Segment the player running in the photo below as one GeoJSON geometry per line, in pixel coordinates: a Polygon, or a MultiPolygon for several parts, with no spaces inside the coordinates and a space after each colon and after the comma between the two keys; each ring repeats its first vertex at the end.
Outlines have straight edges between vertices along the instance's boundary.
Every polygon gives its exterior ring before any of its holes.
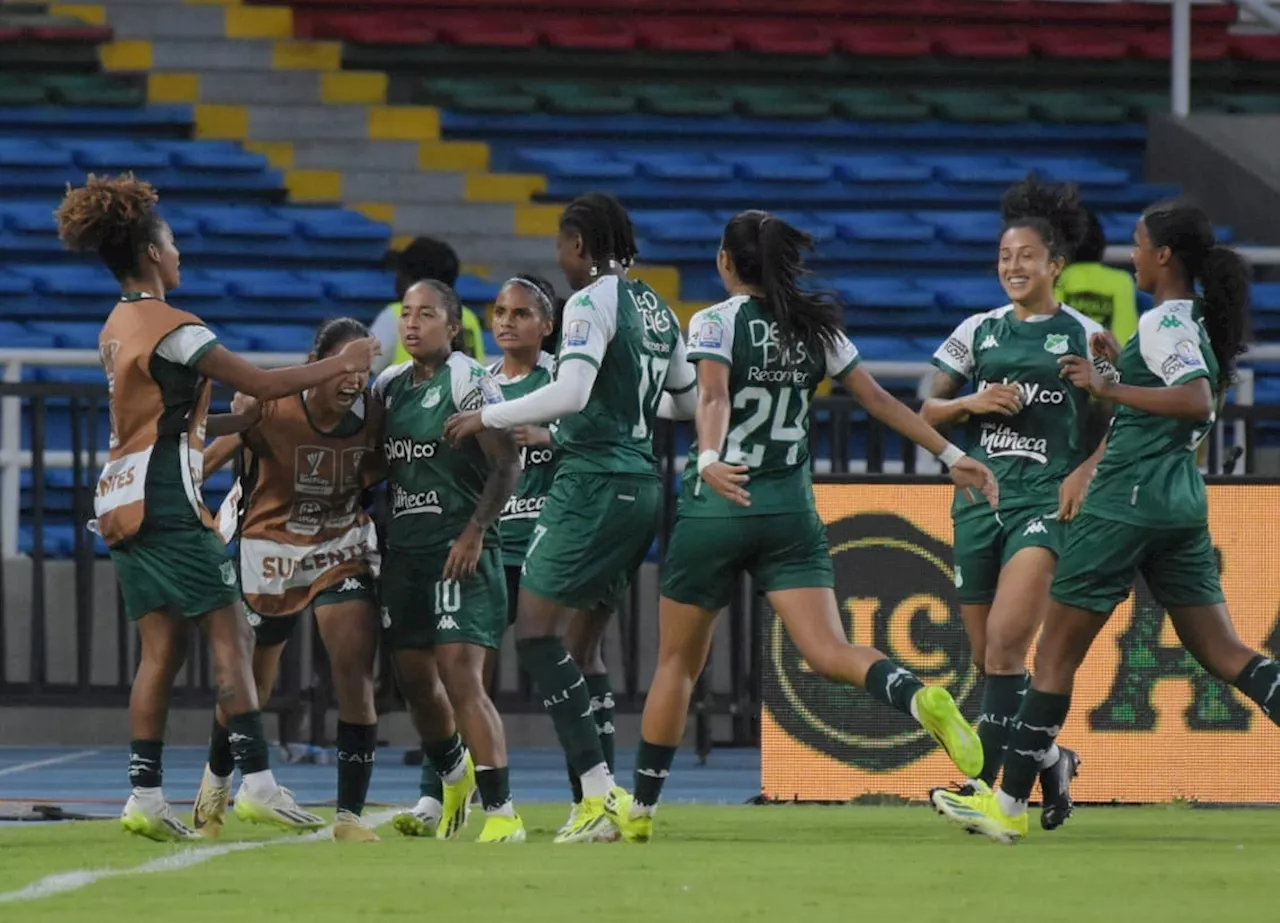
{"type": "Polygon", "coordinates": [[[69,190],[57,212],[60,237],[72,251],[95,251],[122,286],[122,295],[100,334],[100,352],[110,391],[111,434],[109,459],[99,479],[94,503],[96,519],[90,525],[110,547],[128,618],[138,624],[142,654],[130,695],[131,748],[129,769],[132,793],[123,810],[122,824],[127,831],[158,840],[190,839],[199,835],[176,817],[162,792],[162,749],[172,683],[186,656],[189,624],[195,622],[208,638],[220,705],[228,718],[233,759],[244,778],[242,818],[294,830],[317,829],[323,819],[302,810],[273,777],[248,653],[248,625],[238,610],[240,593],[234,566],[200,497],[204,438],[242,429],[249,421],[237,415],[208,416],[213,380],[263,400],[272,400],[367,370],[377,351],[376,340],[351,340],[339,354],[309,365],[264,371],[225,349],[199,318],[170,306],[164,298],[180,284],[180,255],[170,229],[155,207],[159,196],[152,186],[127,174],[113,178],[90,176],[84,186],[69,190]]]}
{"type": "Polygon", "coordinates": [[[1166,608],[1181,641],[1211,675],[1232,683],[1276,722],[1280,716],[1280,665],[1240,642],[1225,603],[1209,528],[1206,493],[1195,452],[1212,428],[1243,347],[1249,300],[1248,269],[1237,253],[1217,245],[1213,225],[1203,210],[1176,202],[1151,206],[1136,225],[1132,257],[1139,289],[1153,294],[1156,307],[1141,316],[1137,333],[1121,350],[1109,334],[1098,335],[1096,349],[1118,359],[1119,382],[1104,376],[1082,355],[1061,356],[1062,375],[1077,387],[1118,406],[1105,451],[1078,517],[1068,529],[1051,592],[1053,604],[1038,642],[1034,678],[1015,719],[1003,763],[1003,782],[997,791],[934,792],[933,804],[949,819],[1000,842],[1012,843],[1028,834],[1027,803],[1043,754],[1060,749],[1055,741],[1068,715],[1075,673],[1113,609],[1129,595],[1136,573],[1141,573],[1156,600],[1166,608]]]}
{"type": "Polygon", "coordinates": [[[845,335],[841,308],[830,296],[801,290],[803,252],[812,248],[813,238],[764,211],[743,211],[726,224],[717,265],[730,299],[696,314],[690,326],[689,359],[697,364],[697,465],[685,468],[678,515],[666,556],[661,602],[658,667],[646,701],[635,773],[635,797],[616,789],[606,800],[609,814],[627,841],[647,841],[652,833],[652,817],[686,723],[693,686],[704,668],[719,611],[728,605],[744,570],[753,575],[812,670],[831,681],[858,686],[880,701],[916,718],[966,774],[981,771],[982,748],[946,689],[928,686],[876,649],[850,643],[842,624],[824,525],[815,508],[808,451],[809,405],[816,388],[827,376],[842,382],[872,416],[946,460],[957,485],[984,490],[996,502],[996,480],[983,464],[965,456],[878,384],[860,365],[859,353],[845,335]]]}
{"type": "Polygon", "coordinates": [[[481,842],[523,842],[526,830],[511,801],[505,733],[484,681],[486,651],[499,649],[506,626],[507,601],[497,521],[521,477],[516,444],[509,433],[484,433],[455,447],[442,439],[445,422],[452,414],[502,402],[502,390],[484,368],[456,348],[461,327],[461,303],[451,287],[429,280],[410,287],[404,296],[399,335],[412,360],[389,368],[379,376],[372,391],[386,408],[384,453],[389,470],[392,506],[382,575],[383,637],[392,653],[398,681],[423,742],[424,755],[444,781],[442,814],[435,815],[427,801],[394,818],[396,829],[407,835],[454,839],[465,825],[470,798],[478,788],[486,816],[481,842]]]}
{"type": "MultiPolygon", "coordinates": [[[[991,466],[1000,484],[1000,510],[957,494],[953,506],[956,587],[975,664],[985,680],[977,727],[984,751],[983,772],[959,790],[981,789],[994,783],[1025,687],[1028,650],[1045,616],[1063,528],[1077,513],[1102,450],[1087,458],[1085,430],[1090,408],[1090,395],[1061,381],[1059,359],[1066,355],[1094,358],[1089,343],[1101,326],[1055,298],[1054,287],[1065,262],[1088,228],[1088,217],[1071,186],[1046,186],[1031,177],[1011,187],[1001,200],[1005,226],[1000,239],[998,274],[1011,304],[967,318],[934,354],[935,376],[932,393],[920,412],[926,421],[940,429],[964,423],[966,451],[991,466]],[[975,384],[973,394],[955,396],[968,382],[975,384]]],[[[1039,772],[1044,801],[1040,824],[1047,830],[1061,825],[1071,814],[1070,784],[1080,762],[1076,754],[1064,748],[1039,772]]]]}
{"type": "MultiPolygon", "coordinates": [[[[239,478],[219,513],[219,528],[228,544],[238,537],[237,565],[250,622],[256,638],[252,664],[260,701],[267,701],[274,687],[281,657],[301,614],[311,606],[331,665],[338,706],[337,745],[338,770],[337,811],[333,834],[336,840],[368,842],[379,838],[360,822],[375,758],[377,730],[373,677],[378,631],[375,579],[378,563],[377,533],[361,499],[366,488],[379,479],[381,408],[367,400],[368,372],[359,372],[331,380],[304,393],[254,407],[255,423],[239,435],[221,437],[205,453],[205,477],[236,456],[239,478]]],[[[193,810],[194,827],[208,837],[221,835],[234,767],[225,716],[215,714],[208,761],[193,810]]],[[[310,361],[317,362],[370,335],[363,324],[348,317],[326,322],[317,333],[310,361]]]]}
{"type": "Polygon", "coordinates": [[[568,652],[561,634],[573,610],[613,609],[653,542],[662,505],[662,486],[653,452],[651,431],[664,390],[691,405],[695,379],[674,314],[650,287],[625,275],[637,253],[630,219],[615,198],[596,192],[573,201],[563,213],[557,245],[560,264],[575,293],[564,311],[556,381],[525,397],[458,415],[446,427],[446,437],[456,441],[486,431],[559,421],[555,440],[561,452],[552,488],[532,534],[522,576],[516,630],[518,655],[552,716],[561,744],[584,789],[581,805],[554,841],[561,843],[609,840],[618,835],[605,812],[605,797],[615,785],[603,751],[583,673],[568,652]]]}

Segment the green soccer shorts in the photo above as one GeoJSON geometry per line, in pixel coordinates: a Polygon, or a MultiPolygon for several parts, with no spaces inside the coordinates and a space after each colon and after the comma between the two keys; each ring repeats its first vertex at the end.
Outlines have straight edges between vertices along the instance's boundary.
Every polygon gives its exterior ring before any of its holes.
{"type": "Polygon", "coordinates": [[[1155,529],[1101,518],[1083,512],[1069,526],[1050,595],[1058,603],[1108,616],[1130,593],[1137,573],[1145,579],[1154,599],[1166,609],[1212,605],[1225,602],[1214,546],[1207,525],[1177,529],[1155,529]]]}
{"type": "Polygon", "coordinates": [[[986,508],[981,515],[972,515],[954,522],[954,543],[955,583],[959,599],[963,604],[978,605],[990,604],[994,600],[1001,570],[1022,548],[1043,547],[1057,555],[1060,549],[1064,524],[1057,521],[1057,503],[1050,506],[1026,508],[1008,511],[986,508]]]}
{"type": "Polygon", "coordinates": [[[120,585],[128,620],[135,621],[153,611],[162,610],[183,618],[197,618],[240,601],[240,588],[235,566],[219,534],[194,522],[191,526],[165,529],[143,529],[131,539],[110,551],[120,585]]]}
{"type": "Polygon", "coordinates": [[[535,525],[523,566],[521,588],[572,609],[593,609],[599,606],[616,607],[630,579],[643,562],[655,538],[662,507],[662,482],[656,477],[625,475],[601,475],[562,471],[557,473],[545,505],[535,525]]]}
{"type": "Polygon", "coordinates": [[[384,557],[381,578],[381,614],[384,642],[392,649],[422,649],[444,644],[463,643],[494,649],[500,648],[507,625],[507,589],[500,548],[483,548],[475,574],[463,581],[443,580],[442,575],[449,552],[448,547],[423,551],[388,550],[384,557]]]}
{"type": "Polygon", "coordinates": [[[742,515],[722,518],[678,517],[669,545],[664,565],[662,595],[677,602],[716,612],[729,604],[744,570],[753,576],[756,588],[765,592],[814,587],[834,588],[834,574],[827,541],[826,527],[815,511],[791,514],[742,515]]]}

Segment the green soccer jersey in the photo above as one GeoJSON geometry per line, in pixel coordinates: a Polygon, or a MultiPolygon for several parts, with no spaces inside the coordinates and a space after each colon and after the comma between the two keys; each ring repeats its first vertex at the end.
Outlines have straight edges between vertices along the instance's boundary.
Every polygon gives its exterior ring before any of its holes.
{"type": "Polygon", "coordinates": [[[658,476],[652,445],[652,430],[662,391],[681,392],[695,386],[694,373],[686,358],[678,320],[667,304],[645,283],[607,274],[574,295],[565,306],[557,366],[576,360],[587,361],[599,370],[585,409],[561,420],[553,430],[561,455],[558,465],[564,472],[658,476]]]}
{"type": "MultiPolygon", "coordinates": [[[[1199,470],[1196,450],[1214,426],[1216,412],[1203,422],[1154,415],[1125,406],[1118,407],[1112,422],[1106,450],[1082,509],[1098,517],[1152,528],[1180,528],[1207,524],[1208,511],[1204,481],[1199,470]]],[[[1140,316],[1137,335],[1124,346],[1117,366],[1122,384],[1151,388],[1176,386],[1200,378],[1207,378],[1217,397],[1219,368],[1196,303],[1186,300],[1165,302],[1140,316]]]]}
{"type": "MultiPolygon", "coordinates": [[[[996,414],[970,416],[965,428],[965,452],[990,467],[999,482],[1001,511],[1057,504],[1059,485],[1085,458],[1084,430],[1089,394],[1064,382],[1058,360],[1065,355],[1092,356],[1088,339],[1103,328],[1065,304],[1054,314],[1030,320],[1018,320],[1012,304],[965,319],[935,353],[932,364],[956,378],[972,382],[978,392],[996,383],[1016,384],[1022,392],[1023,409],[1013,417],[996,414]]],[[[952,508],[956,519],[984,515],[988,508],[984,500],[973,502],[958,489],[952,508]]]]}
{"type": "MultiPolygon", "coordinates": [[[[474,438],[457,449],[442,437],[444,424],[452,415],[504,400],[500,387],[484,367],[460,352],[454,352],[432,378],[415,383],[412,361],[393,366],[381,373],[373,387],[374,397],[382,401],[386,409],[384,444],[392,506],[387,538],[388,547],[399,550],[435,549],[447,545],[459,536],[471,518],[491,470],[488,459],[474,438]]],[[[485,536],[485,546],[496,547],[500,541],[496,524],[485,536]]]]}
{"type": "MultiPolygon", "coordinates": [[[[522,563],[537,519],[544,505],[554,477],[556,451],[554,445],[541,446],[527,446],[520,449],[522,473],[516,492],[508,501],[500,517],[502,545],[504,564],[510,566],[522,563]]],[[[527,375],[511,380],[502,373],[502,359],[491,366],[489,371],[501,387],[505,399],[513,400],[537,390],[551,381],[554,368],[554,359],[550,354],[542,353],[533,369],[527,375]]]]}
{"type": "MultiPolygon", "coordinates": [[[[816,355],[802,344],[788,351],[779,345],[776,324],[760,302],[748,296],[738,296],[697,313],[690,324],[689,361],[716,361],[730,366],[731,409],[728,434],[721,453],[725,463],[749,467],[751,507],[742,507],[729,502],[703,483],[693,463],[685,468],[679,512],[681,516],[717,517],[797,512],[814,508],[808,445],[810,401],[824,377],[842,378],[860,362],[856,348],[842,335],[826,355],[816,355]]],[[[691,463],[700,450],[696,444],[690,450],[691,463]]]]}

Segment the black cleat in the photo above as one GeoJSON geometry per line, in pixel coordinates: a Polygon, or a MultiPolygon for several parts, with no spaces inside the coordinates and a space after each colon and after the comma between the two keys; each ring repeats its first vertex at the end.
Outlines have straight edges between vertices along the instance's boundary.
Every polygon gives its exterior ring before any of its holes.
{"type": "Polygon", "coordinates": [[[1047,831],[1061,827],[1073,813],[1074,807],[1070,792],[1071,781],[1077,776],[1081,762],[1079,756],[1074,751],[1060,746],[1060,757],[1054,765],[1039,772],[1039,779],[1042,795],[1041,828],[1047,831]]]}

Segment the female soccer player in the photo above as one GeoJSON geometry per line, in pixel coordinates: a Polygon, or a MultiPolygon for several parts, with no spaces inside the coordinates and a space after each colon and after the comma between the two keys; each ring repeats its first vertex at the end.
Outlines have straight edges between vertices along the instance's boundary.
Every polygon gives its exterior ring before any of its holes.
{"type": "Polygon", "coordinates": [[[353,340],[337,355],[304,366],[264,371],[226,350],[199,318],[166,304],[166,293],[180,285],[179,255],[169,227],[156,209],[156,190],[130,175],[104,179],[90,175],[85,185],[69,191],[57,212],[60,237],[72,251],[95,251],[121,284],[122,296],[102,329],[100,351],[110,390],[111,435],[109,459],[96,487],[94,528],[110,546],[128,617],[139,624],[142,651],[130,698],[132,792],[121,817],[126,830],[161,841],[199,836],[175,817],[162,792],[162,749],[171,685],[185,658],[189,622],[196,622],[210,643],[219,703],[228,718],[234,761],[244,776],[244,795],[235,808],[241,818],[291,829],[316,829],[324,821],[302,810],[273,777],[248,655],[248,626],[240,612],[236,572],[200,498],[203,439],[243,428],[247,421],[235,415],[208,417],[212,380],[263,400],[272,400],[367,370],[377,351],[376,340],[353,340]]]}
{"type": "Polygon", "coordinates": [[[431,280],[413,285],[405,294],[399,334],[413,361],[390,367],[378,377],[373,390],[386,409],[384,448],[393,500],[381,583],[384,640],[392,652],[398,680],[423,741],[423,753],[444,781],[443,814],[438,820],[415,810],[397,816],[394,826],[406,835],[427,836],[434,826],[437,839],[455,838],[465,822],[469,800],[478,788],[487,819],[479,839],[485,842],[522,842],[526,831],[511,802],[504,729],[483,680],[486,651],[499,649],[507,622],[506,588],[497,521],[518,483],[521,468],[514,439],[507,433],[487,433],[455,447],[442,439],[445,422],[452,414],[502,402],[501,388],[483,367],[455,348],[461,328],[461,303],[452,288],[431,280]]]}
{"type": "Polygon", "coordinates": [[[1243,644],[1236,634],[1225,602],[1209,529],[1205,486],[1196,462],[1196,450],[1212,427],[1243,347],[1249,300],[1248,267],[1235,252],[1217,245],[1211,220],[1197,207],[1178,203],[1150,206],[1136,226],[1133,256],[1138,287],[1154,296],[1156,307],[1141,316],[1137,333],[1121,350],[1110,335],[1100,335],[1098,348],[1118,357],[1119,383],[1103,375],[1083,356],[1061,356],[1062,375],[1077,387],[1118,406],[1105,451],[1081,511],[1068,530],[1051,591],[1053,604],[1039,639],[1033,681],[1015,718],[1003,764],[1003,782],[997,791],[934,792],[932,802],[948,818],[999,842],[1012,843],[1027,834],[1026,806],[1042,755],[1058,749],[1055,739],[1067,718],[1075,673],[1112,610],[1128,596],[1136,573],[1141,573],[1158,603],[1165,607],[1181,641],[1210,674],[1231,682],[1276,722],[1279,716],[1280,665],[1243,644]]]}
{"type": "MultiPolygon", "coordinates": [[[[953,505],[956,588],[975,662],[986,678],[977,726],[984,750],[983,772],[969,785],[993,785],[1026,683],[1027,653],[1046,612],[1062,529],[1074,517],[1101,453],[1088,458],[1085,429],[1090,408],[1089,393],[1063,383],[1058,362],[1063,355],[1093,357],[1089,342],[1103,328],[1055,298],[1054,288],[1065,262],[1088,228],[1088,217],[1071,186],[1046,186],[1030,177],[1007,190],[1001,203],[1005,227],[1000,239],[998,273],[1011,304],[967,318],[934,354],[933,363],[939,370],[921,414],[935,428],[965,423],[965,451],[990,465],[1001,485],[1000,512],[957,494],[953,505]],[[954,397],[970,381],[976,390],[967,396],[954,397]]],[[[1059,826],[1072,812],[1069,787],[1080,760],[1072,751],[1062,749],[1056,762],[1041,769],[1044,803],[1041,821],[1046,830],[1059,826]]]]}
{"type": "MultiPolygon", "coordinates": [[[[219,513],[219,525],[226,542],[238,537],[238,572],[256,642],[252,662],[260,702],[271,697],[282,653],[302,612],[312,606],[323,643],[330,658],[339,712],[337,731],[338,781],[335,840],[376,841],[378,836],[360,823],[375,757],[377,724],[372,677],[379,629],[374,580],[378,564],[377,532],[361,501],[364,490],[381,476],[379,470],[381,422],[380,406],[367,401],[368,372],[360,372],[333,379],[317,388],[257,407],[256,422],[241,434],[221,437],[205,453],[205,476],[239,454],[241,476],[219,513]]],[[[195,828],[207,836],[220,836],[230,791],[233,762],[225,716],[215,715],[208,760],[193,811],[195,828]]],[[[347,317],[325,323],[317,333],[310,361],[316,363],[369,334],[363,324],[347,317]]]]}
{"type": "Polygon", "coordinates": [[[559,843],[607,840],[617,835],[604,809],[605,797],[615,785],[601,745],[583,672],[568,652],[561,635],[572,612],[615,607],[631,576],[642,563],[656,533],[663,490],[650,436],[663,391],[691,397],[695,380],[674,313],[646,284],[628,279],[625,272],[637,253],[630,219],[615,198],[595,192],[573,201],[562,215],[557,247],[561,267],[576,292],[564,310],[556,381],[522,398],[457,415],[446,427],[446,438],[457,441],[487,430],[559,421],[555,440],[561,452],[553,485],[533,532],[524,564],[516,628],[518,655],[549,710],[568,760],[580,778],[583,792],[580,808],[555,840],[559,843]]]}
{"type": "Polygon", "coordinates": [[[690,326],[689,359],[698,364],[697,465],[685,469],[677,521],[666,556],[660,612],[659,664],[645,706],[635,773],[636,796],[615,792],[608,799],[608,813],[628,841],[646,841],[651,837],[653,812],[684,731],[694,684],[704,668],[719,611],[728,605],[743,571],[752,573],[812,670],[830,680],[863,688],[876,699],[916,718],[965,773],[977,773],[983,756],[977,737],[944,687],[929,687],[876,649],[850,643],[841,621],[824,524],[815,510],[808,449],[809,403],[817,387],[827,376],[841,381],[869,413],[946,461],[958,486],[983,490],[996,503],[996,481],[984,464],[967,457],[885,390],[860,365],[860,355],[845,335],[842,309],[831,297],[799,288],[805,271],[801,253],[812,248],[813,238],[764,211],[745,211],[726,224],[717,265],[730,299],[696,314],[690,326]]]}

